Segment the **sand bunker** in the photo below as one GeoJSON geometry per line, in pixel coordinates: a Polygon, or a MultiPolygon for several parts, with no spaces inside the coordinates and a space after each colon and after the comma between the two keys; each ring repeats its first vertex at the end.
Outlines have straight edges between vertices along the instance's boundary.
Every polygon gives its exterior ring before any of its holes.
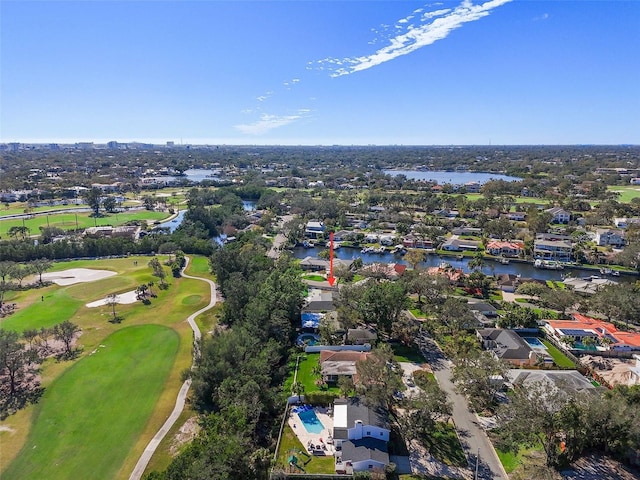
{"type": "Polygon", "coordinates": [[[76,268],[58,272],[42,273],[42,280],[52,281],[57,284],[63,286],[72,285],[77,283],[90,282],[110,277],[116,275],[116,272],[104,270],[99,270],[80,268],[76,268]]]}
{"type": "MultiPolygon", "coordinates": [[[[137,295],[135,290],[133,291],[127,292],[116,295],[116,303],[121,304],[130,304],[134,303],[138,301],[137,295]]],[[[92,308],[107,305],[108,299],[105,298],[86,304],[87,307],[92,308]]]]}

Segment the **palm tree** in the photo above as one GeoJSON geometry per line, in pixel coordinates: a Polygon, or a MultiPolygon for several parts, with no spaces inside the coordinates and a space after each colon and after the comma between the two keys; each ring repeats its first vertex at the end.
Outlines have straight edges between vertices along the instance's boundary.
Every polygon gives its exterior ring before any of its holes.
{"type": "Polygon", "coordinates": [[[295,382],[292,386],[292,392],[293,394],[298,396],[298,402],[301,402],[301,395],[305,392],[305,388],[303,384],[299,382],[295,382]]]}
{"type": "Polygon", "coordinates": [[[475,270],[481,270],[482,268],[485,264],[484,256],[482,252],[477,252],[474,256],[472,260],[470,260],[468,264],[470,268],[474,269],[475,270]]]}

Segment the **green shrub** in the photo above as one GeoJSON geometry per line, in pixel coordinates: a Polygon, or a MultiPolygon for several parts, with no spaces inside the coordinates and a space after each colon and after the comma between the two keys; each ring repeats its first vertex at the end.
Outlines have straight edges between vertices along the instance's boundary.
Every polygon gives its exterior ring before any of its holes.
{"type": "Polygon", "coordinates": [[[335,392],[319,392],[312,392],[305,394],[305,402],[312,405],[325,406],[331,405],[338,396],[335,392]]]}

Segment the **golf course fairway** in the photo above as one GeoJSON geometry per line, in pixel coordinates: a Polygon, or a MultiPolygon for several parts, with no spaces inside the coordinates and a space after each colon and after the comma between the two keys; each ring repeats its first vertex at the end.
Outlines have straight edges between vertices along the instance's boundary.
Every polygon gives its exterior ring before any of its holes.
{"type": "Polygon", "coordinates": [[[49,386],[34,413],[33,427],[23,448],[15,459],[2,474],[2,480],[55,479],[114,479],[152,413],[176,358],[180,341],[178,333],[168,327],[157,325],[140,325],[123,328],[105,338],[94,353],[80,360],[49,386]]]}

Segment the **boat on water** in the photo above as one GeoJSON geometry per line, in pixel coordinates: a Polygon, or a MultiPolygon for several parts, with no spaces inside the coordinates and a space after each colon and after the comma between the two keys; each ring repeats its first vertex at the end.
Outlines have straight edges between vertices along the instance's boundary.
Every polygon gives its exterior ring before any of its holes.
{"type": "Polygon", "coordinates": [[[508,265],[510,262],[511,261],[507,258],[504,257],[500,258],[499,262],[504,265],[508,265]]]}
{"type": "Polygon", "coordinates": [[[611,273],[612,277],[613,276],[619,277],[620,276],[620,272],[615,270],[612,270],[611,273]]]}
{"type": "Polygon", "coordinates": [[[456,257],[456,259],[461,261],[462,260],[464,259],[464,255],[460,254],[461,255],[456,255],[455,259],[456,257]]]}
{"type": "Polygon", "coordinates": [[[404,255],[406,252],[406,250],[404,246],[402,245],[396,245],[391,251],[392,254],[397,254],[404,255]]]}
{"type": "Polygon", "coordinates": [[[610,268],[600,268],[600,274],[605,275],[611,275],[613,274],[613,270],[610,268]]]}
{"type": "Polygon", "coordinates": [[[540,259],[536,259],[534,263],[534,267],[536,268],[554,270],[563,270],[564,266],[560,263],[556,261],[544,260],[540,259]]]}
{"type": "Polygon", "coordinates": [[[371,253],[374,251],[373,247],[364,247],[361,251],[360,253],[364,254],[371,253]]]}
{"type": "Polygon", "coordinates": [[[302,246],[305,248],[314,248],[315,246],[316,245],[312,242],[308,240],[304,240],[306,241],[303,241],[302,246]]]}
{"type": "Polygon", "coordinates": [[[378,247],[380,248],[374,248],[372,251],[372,253],[382,254],[386,252],[386,248],[383,246],[378,247]]]}

